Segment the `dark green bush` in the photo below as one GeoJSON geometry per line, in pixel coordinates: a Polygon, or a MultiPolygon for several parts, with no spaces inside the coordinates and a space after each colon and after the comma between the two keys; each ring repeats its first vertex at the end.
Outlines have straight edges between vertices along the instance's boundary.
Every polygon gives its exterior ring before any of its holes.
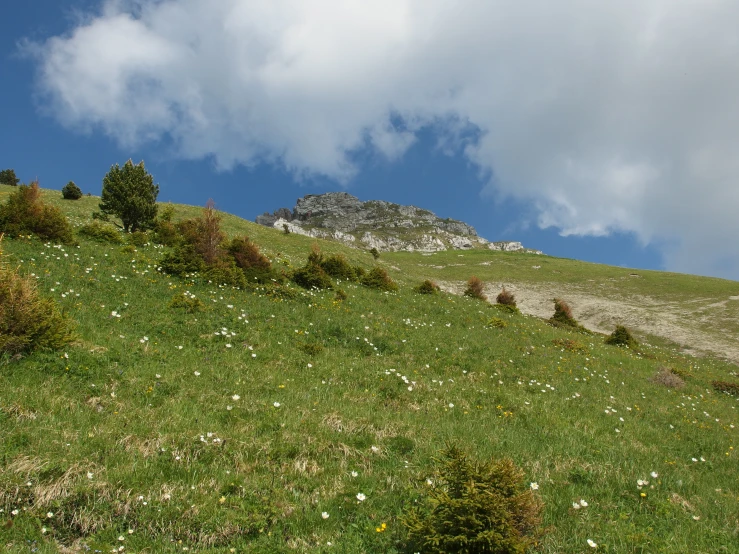
{"type": "Polygon", "coordinates": [[[13,186],[18,186],[20,181],[17,177],[15,171],[11,169],[0,170],[0,184],[3,184],[13,186]]]}
{"type": "Polygon", "coordinates": [[[358,281],[362,279],[366,274],[367,273],[365,269],[361,266],[354,266],[354,272],[358,281]]]}
{"type": "Polygon", "coordinates": [[[455,447],[450,447],[444,453],[430,487],[420,505],[412,507],[404,516],[402,521],[408,532],[407,544],[408,552],[421,552],[433,554],[523,554],[533,544],[538,533],[542,503],[523,482],[523,472],[515,466],[511,460],[491,461],[480,463],[470,461],[462,451],[455,447]]]}
{"type": "Polygon", "coordinates": [[[159,192],[159,186],[153,183],[153,177],[145,169],[143,160],[135,166],[130,158],[122,168],[116,163],[104,177],[100,203],[99,207],[101,212],[109,216],[113,215],[121,219],[122,225],[126,232],[153,227],[157,213],[156,199],[159,192]]]}
{"type": "Polygon", "coordinates": [[[563,300],[559,299],[554,299],[555,312],[548,322],[556,326],[560,326],[569,327],[577,329],[581,329],[581,327],[573,316],[570,306],[563,300]]]}
{"type": "Polygon", "coordinates": [[[205,267],[201,274],[204,279],[218,285],[228,285],[243,288],[247,288],[247,281],[244,272],[232,261],[223,261],[217,264],[205,267]]]}
{"type": "Polygon", "coordinates": [[[385,269],[379,267],[375,267],[360,279],[360,283],[366,287],[390,292],[399,290],[397,284],[390,278],[385,269]]]}
{"type": "Polygon", "coordinates": [[[132,231],[127,236],[127,242],[132,245],[138,247],[142,247],[149,243],[149,237],[146,232],[138,231],[132,231]]]}
{"type": "Polygon", "coordinates": [[[31,233],[36,234],[39,238],[69,244],[75,243],[72,228],[66,218],[58,208],[42,203],[40,199],[40,191],[37,181],[27,185],[21,185],[9,195],[6,203],[0,207],[0,232],[13,236],[31,233]]]}
{"type": "Polygon", "coordinates": [[[335,292],[335,300],[338,301],[343,301],[347,299],[348,297],[347,293],[342,289],[337,289],[335,292]]]}
{"type": "Polygon", "coordinates": [[[88,224],[84,225],[79,228],[77,232],[81,235],[94,240],[116,244],[121,244],[124,242],[120,232],[116,228],[111,225],[104,224],[96,220],[88,224]]]}
{"type": "Polygon", "coordinates": [[[77,200],[83,196],[81,189],[72,181],[70,181],[62,188],[61,192],[64,199],[77,200]]]}
{"type": "Polygon", "coordinates": [[[318,265],[312,263],[308,263],[304,267],[294,270],[290,276],[291,280],[298,285],[307,289],[332,289],[333,285],[329,275],[318,265]]]}
{"type": "Polygon", "coordinates": [[[481,300],[485,301],[488,299],[484,293],[484,285],[482,281],[476,276],[472,276],[467,283],[467,287],[464,292],[464,295],[481,300]]]}
{"type": "Polygon", "coordinates": [[[54,301],[40,296],[34,279],[20,275],[17,269],[10,269],[0,257],[0,354],[14,355],[39,349],[59,349],[74,339],[72,321],[61,313],[54,301]]]}
{"type": "Polygon", "coordinates": [[[203,271],[206,266],[201,257],[196,251],[193,245],[189,244],[180,244],[162,258],[160,265],[163,271],[168,274],[179,276],[203,271]]]}
{"type": "Polygon", "coordinates": [[[357,281],[357,276],[354,269],[342,254],[337,254],[322,259],[320,263],[321,266],[328,275],[336,279],[339,279],[347,281],[357,281]]]}
{"type": "Polygon", "coordinates": [[[180,241],[180,236],[176,226],[172,221],[174,210],[173,206],[168,205],[159,211],[159,214],[154,222],[153,229],[154,230],[153,239],[157,244],[168,246],[174,246],[180,241]]]}
{"type": "Polygon", "coordinates": [[[189,313],[194,313],[200,311],[205,307],[203,303],[198,297],[184,293],[182,294],[178,294],[173,296],[169,304],[169,308],[182,309],[189,313]]]}
{"type": "Polygon", "coordinates": [[[380,255],[380,253],[377,249],[377,248],[374,247],[369,251],[375,260],[379,259],[380,255]]]}
{"type": "Polygon", "coordinates": [[[625,346],[634,349],[639,345],[630,333],[627,328],[621,325],[617,325],[614,332],[605,339],[605,344],[620,346],[625,346]]]}
{"type": "Polygon", "coordinates": [[[420,294],[429,294],[431,295],[438,294],[441,288],[434,282],[429,280],[425,280],[425,281],[413,289],[416,292],[420,294]]]}

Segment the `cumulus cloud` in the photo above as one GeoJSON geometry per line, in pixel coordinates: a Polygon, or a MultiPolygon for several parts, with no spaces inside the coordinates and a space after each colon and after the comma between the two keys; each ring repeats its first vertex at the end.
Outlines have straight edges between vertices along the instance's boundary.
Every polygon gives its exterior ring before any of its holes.
{"type": "Polygon", "coordinates": [[[70,128],[101,130],[127,146],[163,141],[184,158],[212,157],[221,168],[265,162],[283,165],[298,178],[322,175],[347,184],[358,171],[353,154],[370,148],[390,160],[400,159],[423,127],[434,127],[443,151],[467,156],[486,177],[486,191],[531,202],[539,213],[539,226],[556,228],[566,235],[607,235],[616,231],[635,233],[643,243],[660,243],[669,269],[739,277],[739,256],[734,240],[739,233],[739,43],[736,38],[739,4],[731,0],[627,0],[600,2],[585,0],[465,0],[219,0],[115,0],[65,34],[31,46],[38,59],[40,89],[49,112],[70,128]]]}

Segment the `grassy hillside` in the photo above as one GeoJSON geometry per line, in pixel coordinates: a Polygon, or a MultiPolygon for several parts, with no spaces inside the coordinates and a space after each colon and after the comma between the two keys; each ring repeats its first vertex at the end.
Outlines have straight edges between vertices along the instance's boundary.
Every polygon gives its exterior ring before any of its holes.
{"type": "MultiPolygon", "coordinates": [[[[123,547],[125,552],[398,552],[404,534],[398,517],[423,493],[443,445],[456,442],[476,458],[509,457],[526,472],[526,483],[536,483],[544,506],[543,534],[535,552],[590,552],[589,538],[601,552],[739,552],[738,399],[711,389],[714,379],[738,381],[736,365],[714,358],[691,358],[664,347],[644,346],[637,352],[603,345],[602,337],[557,329],[532,316],[503,314],[483,302],[449,294],[429,297],[413,293],[410,286],[427,277],[457,285],[473,272],[488,282],[587,288],[615,301],[639,296],[679,305],[691,318],[690,303],[738,295],[735,282],[643,271],[633,278],[628,270],[538,256],[481,251],[382,255],[380,261],[402,285],[399,293],[382,293],[344,282],[348,298],[337,302],[332,292],[298,292],[298,299],[286,300],[163,275],[156,269],[164,249],[151,245],[132,250],[80,239],[79,247],[62,247],[32,239],[4,240],[8,260],[38,278],[39,289],[57,300],[77,323],[78,341],[62,352],[41,352],[0,365],[0,530],[0,550],[11,552],[106,552],[123,547]],[[169,306],[171,298],[186,291],[203,300],[206,309],[191,315],[169,306]],[[685,387],[674,390],[652,380],[662,367],[669,367],[685,379],[685,387]],[[506,327],[489,326],[493,316],[505,321],[506,327]]],[[[227,215],[223,226],[230,234],[249,234],[280,267],[301,265],[314,241],[326,252],[344,252],[351,261],[371,268],[374,262],[368,253],[261,227],[227,215]]],[[[47,191],[45,199],[60,205],[78,225],[88,219],[98,200],[62,201],[58,191],[47,191]]],[[[178,218],[199,215],[199,208],[177,206],[178,218]]]]}

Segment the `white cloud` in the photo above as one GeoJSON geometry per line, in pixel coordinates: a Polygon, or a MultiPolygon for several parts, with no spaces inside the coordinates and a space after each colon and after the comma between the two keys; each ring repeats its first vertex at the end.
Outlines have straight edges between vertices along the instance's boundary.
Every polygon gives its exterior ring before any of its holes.
{"type": "Polygon", "coordinates": [[[219,0],[117,0],[66,34],[36,45],[41,87],[52,113],[66,126],[99,129],[127,145],[170,139],[182,158],[213,157],[221,168],[264,161],[281,164],[298,176],[324,175],[346,183],[360,169],[351,163],[353,152],[369,147],[395,161],[413,144],[416,130],[433,124],[443,150],[462,152],[492,178],[487,189],[531,202],[539,210],[539,225],[557,227],[564,234],[606,235],[614,231],[633,232],[644,242],[672,245],[664,250],[668,268],[739,277],[739,254],[734,242],[739,230],[739,43],[736,38],[739,4],[731,0],[628,0],[597,2],[582,0],[466,0],[219,0]],[[471,125],[480,131],[479,139],[470,143],[462,137],[471,125]]]}

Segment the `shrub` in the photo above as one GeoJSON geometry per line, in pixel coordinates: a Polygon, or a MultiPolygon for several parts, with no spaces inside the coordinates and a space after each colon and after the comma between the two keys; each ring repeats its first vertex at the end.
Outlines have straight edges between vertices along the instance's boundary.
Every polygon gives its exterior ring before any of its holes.
{"type": "Polygon", "coordinates": [[[132,245],[136,247],[142,247],[149,243],[149,235],[145,232],[139,231],[135,231],[130,233],[127,237],[127,242],[132,245]]]}
{"type": "Polygon", "coordinates": [[[520,314],[520,310],[515,306],[504,304],[494,304],[493,307],[499,311],[504,313],[511,314],[520,314]]]}
{"type": "Polygon", "coordinates": [[[13,186],[18,186],[20,180],[16,177],[15,170],[11,169],[0,170],[0,184],[3,184],[13,186]]]}
{"type": "Polygon", "coordinates": [[[17,269],[11,269],[0,258],[0,354],[14,355],[42,348],[58,349],[73,340],[73,325],[70,319],[61,313],[54,301],[40,296],[34,279],[20,275],[17,269]]]}
{"type": "Polygon", "coordinates": [[[605,339],[605,344],[620,346],[625,346],[633,349],[639,346],[637,342],[632,336],[626,327],[618,324],[612,334],[605,339]]]}
{"type": "Polygon", "coordinates": [[[650,380],[652,382],[670,388],[682,388],[685,384],[684,380],[678,375],[673,372],[670,368],[662,367],[658,371],[650,380]]]}
{"type": "Polygon", "coordinates": [[[429,280],[425,280],[425,281],[413,289],[416,292],[420,294],[427,294],[431,295],[436,294],[440,291],[440,287],[434,282],[429,280]]]}
{"type": "Polygon", "coordinates": [[[377,248],[374,247],[369,251],[375,260],[379,259],[380,255],[380,253],[377,249],[377,248]]]}
{"type": "Polygon", "coordinates": [[[94,240],[116,244],[123,244],[123,239],[119,231],[115,228],[113,226],[104,224],[98,221],[93,221],[92,223],[84,225],[78,229],[77,233],[94,240]]]}
{"type": "Polygon", "coordinates": [[[294,289],[288,287],[281,284],[273,283],[268,283],[263,287],[265,295],[274,300],[284,301],[288,300],[291,301],[300,298],[300,293],[294,289]]]}
{"type": "Polygon", "coordinates": [[[180,238],[176,226],[172,222],[172,218],[174,214],[174,209],[172,205],[168,205],[160,211],[153,225],[154,233],[153,239],[156,243],[168,246],[172,246],[176,245],[180,238]]]}
{"type": "Polygon", "coordinates": [[[300,286],[307,289],[332,289],[333,285],[330,277],[319,265],[308,263],[304,267],[297,269],[290,274],[290,279],[295,283],[300,286]]]}
{"type": "Polygon", "coordinates": [[[354,269],[342,254],[336,254],[322,259],[320,263],[321,266],[327,274],[334,278],[349,281],[357,281],[357,276],[354,269]]]}
{"type": "Polygon", "coordinates": [[[260,252],[258,245],[250,241],[249,237],[233,238],[227,249],[228,253],[234,260],[237,266],[245,270],[258,270],[267,271],[271,269],[271,263],[269,259],[260,252]]]}
{"type": "Polygon", "coordinates": [[[354,270],[356,277],[357,280],[361,280],[366,274],[367,273],[365,269],[363,267],[359,266],[354,266],[354,270]]]}
{"type": "Polygon", "coordinates": [[[228,285],[246,289],[248,283],[245,275],[243,271],[235,265],[236,264],[232,261],[223,261],[215,265],[206,266],[202,273],[203,278],[217,285],[228,285]]]}
{"type": "Polygon", "coordinates": [[[337,289],[335,292],[335,297],[334,297],[336,301],[343,301],[347,299],[348,297],[347,293],[342,289],[337,289]]]}
{"type": "Polygon", "coordinates": [[[213,265],[223,258],[223,249],[220,247],[226,238],[220,227],[221,216],[215,208],[215,204],[213,200],[209,199],[204,208],[201,218],[197,220],[198,226],[198,235],[196,239],[193,243],[207,265],[213,265]]]}
{"type": "Polygon", "coordinates": [[[586,346],[580,342],[572,339],[555,339],[551,341],[555,346],[563,349],[569,352],[580,353],[587,353],[588,351],[586,346]]]}
{"type": "Polygon", "coordinates": [[[397,291],[399,286],[390,278],[385,269],[379,267],[375,267],[360,279],[360,283],[366,287],[386,291],[397,291]]]}
{"type": "Polygon", "coordinates": [[[0,207],[0,232],[4,232],[11,236],[32,233],[43,239],[57,241],[67,244],[75,242],[72,227],[58,208],[44,204],[40,200],[40,191],[38,182],[34,182],[29,185],[21,185],[9,195],[6,203],[0,207]]]}
{"type": "Polygon", "coordinates": [[[162,258],[160,265],[163,271],[171,275],[181,276],[186,274],[200,272],[205,269],[205,265],[202,259],[191,244],[180,244],[162,258]]]}
{"type": "Polygon", "coordinates": [[[573,316],[570,306],[563,300],[559,299],[554,299],[555,312],[549,321],[556,326],[563,326],[577,328],[582,328],[580,326],[573,316]]]}
{"type": "Polygon", "coordinates": [[[487,324],[488,326],[496,328],[506,328],[509,324],[504,320],[496,317],[492,317],[487,324]]]}
{"type": "Polygon", "coordinates": [[[178,294],[173,296],[169,304],[169,308],[182,309],[189,313],[194,313],[200,311],[204,308],[203,302],[198,298],[191,294],[184,293],[182,294],[178,294]]]}
{"type": "Polygon", "coordinates": [[[484,291],[484,285],[482,281],[476,276],[472,276],[468,281],[466,290],[464,291],[464,295],[467,296],[485,301],[487,300],[487,298],[483,291],[484,291]]]}
{"type": "Polygon", "coordinates": [[[72,181],[70,181],[62,188],[61,192],[64,199],[75,200],[82,198],[83,194],[80,188],[72,181]]]}
{"type": "Polygon", "coordinates": [[[502,291],[497,295],[496,300],[497,304],[509,306],[516,307],[516,302],[514,294],[508,291],[503,287],[502,291]]]}
{"type": "Polygon", "coordinates": [[[153,183],[153,177],[145,169],[143,160],[135,166],[130,158],[122,168],[117,164],[111,167],[110,171],[104,176],[101,198],[100,209],[103,214],[117,216],[121,221],[125,232],[153,227],[157,212],[156,198],[159,192],[159,186],[153,183]]]}
{"type": "Polygon", "coordinates": [[[470,461],[462,451],[455,447],[450,447],[444,452],[433,482],[420,506],[411,508],[403,517],[402,521],[408,532],[408,546],[410,552],[436,553],[440,554],[463,553],[517,554],[525,552],[534,541],[540,522],[541,502],[523,482],[523,473],[508,459],[478,463],[470,461]]]}
{"type": "Polygon", "coordinates": [[[739,397],[739,383],[730,382],[724,381],[713,381],[712,386],[716,391],[725,393],[734,396],[739,397]]]}

